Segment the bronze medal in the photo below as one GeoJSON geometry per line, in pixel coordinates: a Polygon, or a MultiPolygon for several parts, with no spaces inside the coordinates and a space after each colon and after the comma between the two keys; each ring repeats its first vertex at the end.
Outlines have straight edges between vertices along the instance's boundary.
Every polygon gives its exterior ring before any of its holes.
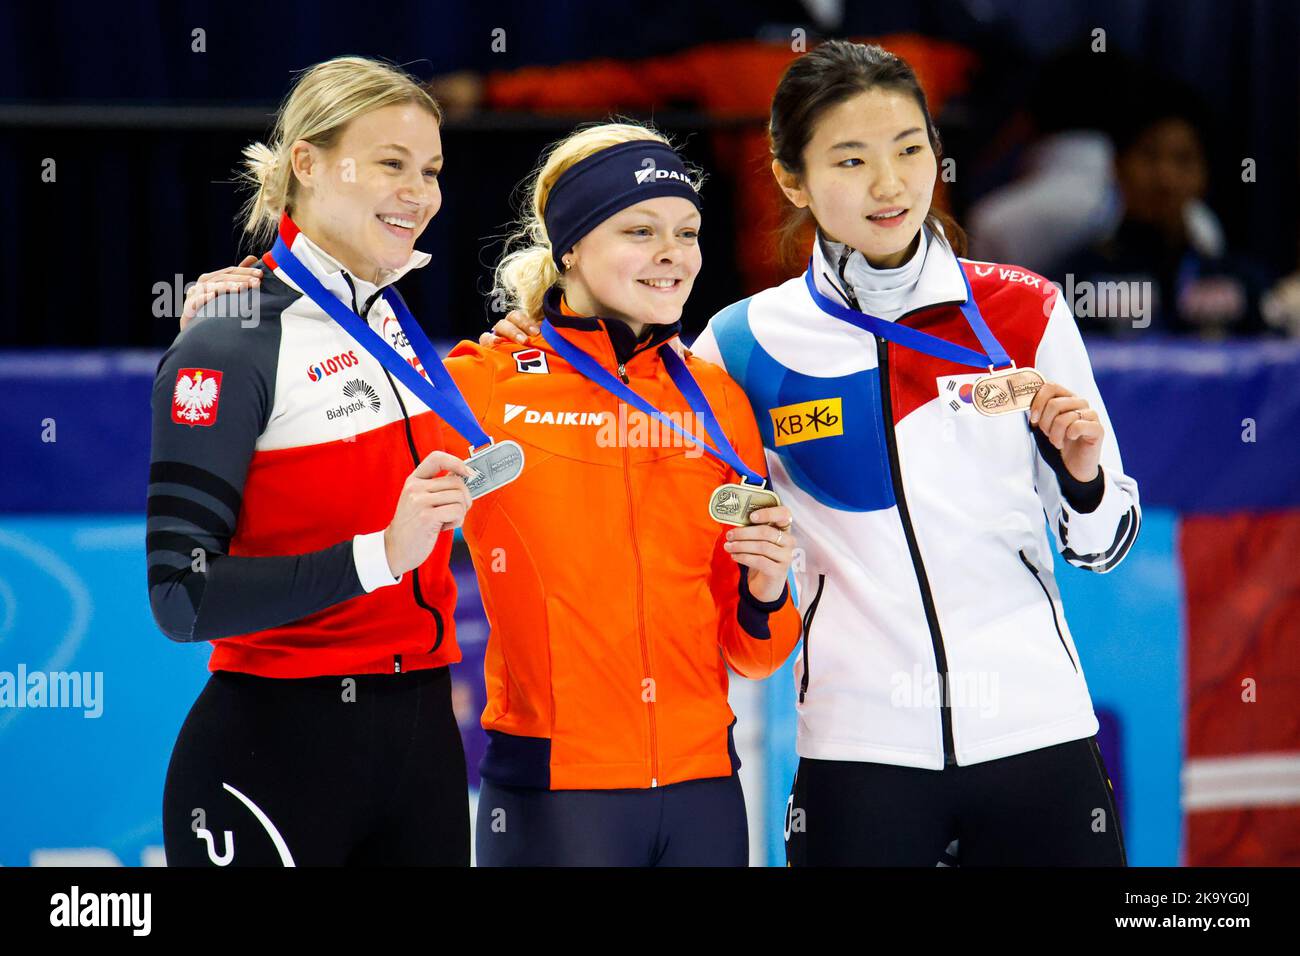
{"type": "Polygon", "coordinates": [[[472,477],[464,480],[470,492],[472,500],[500,488],[518,478],[524,467],[524,451],[518,443],[512,440],[500,440],[470,455],[465,461],[473,473],[472,477]]]}
{"type": "Polygon", "coordinates": [[[974,382],[971,396],[972,404],[979,413],[991,417],[1018,411],[1027,411],[1032,404],[1038,391],[1045,383],[1043,377],[1033,368],[1013,368],[983,376],[974,382]]]}
{"type": "Polygon", "coordinates": [[[781,505],[780,499],[774,491],[756,485],[728,483],[717,487],[711,495],[709,503],[709,514],[715,521],[740,527],[751,525],[750,515],[757,510],[781,505]]]}

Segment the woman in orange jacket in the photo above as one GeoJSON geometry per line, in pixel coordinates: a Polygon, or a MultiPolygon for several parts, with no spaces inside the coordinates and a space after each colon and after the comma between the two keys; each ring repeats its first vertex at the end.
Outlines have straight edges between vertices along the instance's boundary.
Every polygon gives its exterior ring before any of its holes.
{"type": "Polygon", "coordinates": [[[764,462],[759,432],[742,391],[721,369],[674,352],[683,307],[701,263],[699,202],[693,178],[662,136],[635,124],[607,124],[578,131],[552,149],[533,183],[523,243],[498,264],[496,289],[507,305],[539,318],[542,333],[523,344],[459,344],[446,364],[488,433],[524,446],[526,478],[483,499],[464,525],[492,630],[485,662],[488,702],[482,721],[489,735],[475,830],[480,864],[588,863],[746,864],[748,837],[727,699],[727,664],[746,677],[763,678],[780,666],[800,637],[800,622],[785,585],[793,548],[787,508],[762,507],[744,527],[723,528],[709,511],[749,493],[745,486],[714,494],[764,462]]]}
{"type": "MultiPolygon", "coordinates": [[[[498,291],[507,305],[541,319],[541,333],[525,343],[459,344],[445,363],[475,422],[503,450],[516,444],[523,474],[480,500],[464,525],[491,630],[485,660],[489,746],[482,762],[476,844],[483,865],[746,865],[748,834],[727,696],[727,666],[749,678],[765,678],[779,667],[800,639],[800,621],[785,582],[795,550],[788,510],[758,488],[763,454],[758,429],[741,389],[718,367],[680,356],[675,347],[681,313],[701,264],[697,180],[658,132],[632,124],[607,124],[580,130],[553,147],[533,183],[522,243],[498,266],[498,291]]],[[[428,343],[398,301],[395,319],[415,346],[428,343]]],[[[472,436],[445,446],[455,454],[473,454],[472,436]]],[[[246,282],[247,276],[217,274],[211,281],[246,282]]]]}

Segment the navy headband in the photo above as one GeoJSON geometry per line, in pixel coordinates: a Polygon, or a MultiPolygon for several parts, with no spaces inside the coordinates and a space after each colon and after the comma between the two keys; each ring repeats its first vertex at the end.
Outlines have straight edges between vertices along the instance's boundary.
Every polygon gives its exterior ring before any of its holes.
{"type": "Polygon", "coordinates": [[[700,210],[701,202],[682,161],[675,151],[665,144],[654,140],[635,140],[606,148],[578,162],[561,175],[549,194],[544,220],[557,268],[564,272],[562,257],[575,243],[610,216],[640,201],[665,196],[678,196],[688,199],[700,210]]]}

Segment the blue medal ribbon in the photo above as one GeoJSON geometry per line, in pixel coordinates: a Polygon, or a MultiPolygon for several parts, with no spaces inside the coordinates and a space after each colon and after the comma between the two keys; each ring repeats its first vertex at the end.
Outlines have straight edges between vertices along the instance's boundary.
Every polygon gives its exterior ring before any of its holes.
{"type": "Polygon", "coordinates": [[[959,263],[958,268],[966,288],[966,301],[960,305],[961,312],[986,352],[981,353],[919,330],[884,320],[872,315],[848,308],[823,294],[816,286],[813,274],[812,258],[804,275],[806,285],[815,304],[823,311],[856,327],[907,348],[959,364],[991,370],[1014,365],[1008,354],[990,330],[976,305],[968,278],[959,263]]]}
{"type": "Polygon", "coordinates": [[[546,318],[541,322],[541,335],[548,344],[577,371],[592,382],[686,438],[735,470],[747,483],[767,487],[767,481],[762,475],[749,469],[734,450],[717,420],[706,397],[681,358],[667,342],[657,350],[670,376],[692,410],[703,422],[706,430],[715,444],[711,445],[686,431],[579,348],[566,340],[546,318]]]}
{"type": "Polygon", "coordinates": [[[425,379],[361,318],[329,292],[289,249],[281,237],[277,237],[271,256],[275,263],[305,293],[418,398],[470,443],[471,451],[492,444],[492,439],[483,430],[427,337],[395,289],[389,286],[381,294],[393,310],[398,323],[430,378],[425,379]]]}

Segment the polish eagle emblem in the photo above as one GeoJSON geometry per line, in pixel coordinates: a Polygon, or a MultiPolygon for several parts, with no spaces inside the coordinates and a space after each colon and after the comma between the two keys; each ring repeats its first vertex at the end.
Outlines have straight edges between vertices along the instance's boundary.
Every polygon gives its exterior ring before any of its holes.
{"type": "Polygon", "coordinates": [[[207,369],[180,369],[175,385],[173,399],[173,422],[191,425],[212,425],[215,421],[221,386],[221,372],[207,369]]]}

